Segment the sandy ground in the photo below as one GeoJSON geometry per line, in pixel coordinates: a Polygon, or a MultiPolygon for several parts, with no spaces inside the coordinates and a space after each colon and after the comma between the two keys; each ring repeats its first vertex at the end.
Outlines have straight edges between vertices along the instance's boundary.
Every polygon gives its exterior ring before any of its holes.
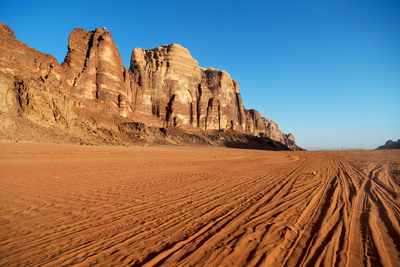
{"type": "Polygon", "coordinates": [[[305,266],[354,266],[373,265],[400,266],[400,151],[293,152],[276,152],[205,147],[98,147],[10,143],[0,143],[0,265],[41,266],[58,266],[74,264],[86,265],[188,266],[192,265],[211,266],[305,266]]]}

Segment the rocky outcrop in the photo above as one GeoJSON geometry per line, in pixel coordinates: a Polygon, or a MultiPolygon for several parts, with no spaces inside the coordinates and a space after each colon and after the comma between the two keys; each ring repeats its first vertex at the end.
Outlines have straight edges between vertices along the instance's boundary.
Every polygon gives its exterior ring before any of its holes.
{"type": "Polygon", "coordinates": [[[400,149],[400,138],[397,142],[392,140],[388,140],[385,144],[386,145],[380,146],[376,149],[400,149]]]}
{"type": "MultiPolygon", "coordinates": [[[[64,91],[64,74],[63,70],[54,57],[40,52],[30,47],[16,39],[13,31],[3,24],[0,25],[0,113],[3,122],[8,120],[12,125],[13,117],[20,115],[34,122],[44,125],[48,125],[61,124],[67,127],[71,116],[73,117],[73,113],[66,102],[64,91]]],[[[4,123],[2,126],[7,127],[4,123]]]]}
{"type": "MultiPolygon", "coordinates": [[[[104,28],[88,32],[82,29],[74,29],[69,37],[68,52],[61,66],[54,57],[40,52],[17,40],[11,30],[5,24],[0,24],[0,98],[0,116],[12,124],[15,116],[46,127],[58,126],[64,129],[79,129],[83,127],[87,130],[96,132],[100,124],[114,139],[121,132],[118,125],[123,122],[135,121],[144,123],[151,127],[162,128],[175,127],[197,134],[201,132],[230,131],[270,139],[292,149],[297,149],[294,138],[291,134],[287,135],[281,132],[276,123],[254,110],[247,110],[243,106],[238,83],[224,71],[200,67],[187,49],[177,44],[166,45],[148,50],[136,48],[132,52],[130,69],[125,68],[118,50],[108,31],[104,28]]],[[[7,132],[7,127],[3,125],[3,132],[7,132]]]]}
{"type": "Polygon", "coordinates": [[[75,98],[87,100],[99,100],[111,107],[119,108],[121,115],[126,117],[131,110],[131,106],[127,102],[127,98],[132,99],[128,70],[123,67],[122,60],[116,46],[111,37],[111,34],[105,29],[97,29],[94,31],[88,32],[82,29],[74,29],[69,37],[68,52],[62,65],[65,72],[65,80],[71,96],[75,98]]]}
{"type": "Polygon", "coordinates": [[[122,142],[111,136],[109,128],[105,130],[104,126],[90,118],[91,114],[86,117],[79,113],[81,111],[74,107],[74,100],[70,98],[70,87],[67,82],[65,68],[59,64],[53,56],[42,53],[20,41],[16,39],[13,31],[7,26],[0,22],[0,139],[11,140],[20,140],[44,142],[56,142],[90,144],[99,144],[104,143],[117,144],[122,142]]]}
{"type": "Polygon", "coordinates": [[[234,128],[238,128],[238,118],[244,114],[239,115],[236,94],[240,97],[237,84],[226,72],[210,69],[203,69],[198,66],[198,62],[192,58],[188,50],[177,44],[172,44],[149,50],[137,49],[133,50],[130,69],[138,86],[137,102],[142,104],[137,105],[137,112],[148,115],[153,115],[169,124],[177,126],[186,126],[197,127],[203,130],[214,130],[234,128]]]}
{"type": "Polygon", "coordinates": [[[132,53],[130,70],[133,75],[136,86],[135,112],[148,116],[155,116],[166,123],[175,126],[196,128],[202,130],[230,130],[268,137],[276,141],[295,147],[295,141],[293,135],[286,135],[282,133],[275,122],[266,118],[255,110],[246,110],[243,105],[238,83],[234,80],[224,71],[207,68],[200,68],[197,61],[191,57],[190,52],[185,48],[177,44],[171,44],[148,50],[135,48],[132,53]]]}

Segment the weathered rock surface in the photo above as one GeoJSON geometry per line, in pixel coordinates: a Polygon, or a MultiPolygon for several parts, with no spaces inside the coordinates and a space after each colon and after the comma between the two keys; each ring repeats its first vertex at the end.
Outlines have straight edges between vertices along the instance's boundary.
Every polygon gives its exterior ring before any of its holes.
{"type": "Polygon", "coordinates": [[[88,100],[98,100],[119,108],[122,116],[126,117],[131,108],[126,102],[127,97],[132,98],[131,94],[128,70],[123,67],[122,61],[119,52],[108,31],[104,29],[96,29],[95,31],[87,32],[83,29],[74,29],[69,37],[68,52],[62,65],[65,72],[67,86],[70,92],[70,95],[76,98],[88,100]]]}
{"type": "Polygon", "coordinates": [[[2,122],[8,121],[9,123],[2,124],[2,128],[10,126],[15,123],[13,119],[19,115],[32,121],[44,125],[50,125],[59,123],[68,126],[69,117],[73,116],[65,102],[63,80],[63,70],[54,57],[40,52],[35,49],[29,47],[15,38],[13,31],[3,24],[0,24],[0,95],[1,99],[0,104],[0,115],[2,118],[2,122]]]}
{"type": "Polygon", "coordinates": [[[136,112],[149,116],[153,115],[169,124],[182,127],[193,127],[202,130],[230,130],[257,135],[261,135],[290,146],[295,146],[295,141],[293,135],[286,135],[282,133],[275,122],[266,118],[255,110],[246,110],[243,105],[238,83],[234,80],[224,71],[207,68],[200,68],[197,61],[192,58],[188,50],[177,44],[171,44],[148,50],[135,48],[132,53],[130,70],[137,86],[136,112]]]}
{"type": "Polygon", "coordinates": [[[376,149],[400,149],[400,138],[398,141],[388,140],[385,144],[385,145],[380,146],[376,149]]]}
{"type": "Polygon", "coordinates": [[[187,49],[177,44],[166,45],[148,50],[135,48],[132,53],[130,70],[123,66],[119,52],[109,32],[104,28],[88,32],[82,29],[74,29],[69,37],[68,52],[61,66],[54,57],[40,52],[17,40],[13,32],[5,24],[0,24],[0,113],[3,123],[0,129],[4,137],[20,127],[33,124],[50,130],[59,129],[67,135],[76,135],[109,141],[126,142],[126,132],[120,130],[121,123],[136,121],[144,123],[149,126],[159,128],[177,127],[199,136],[208,136],[210,132],[220,131],[253,135],[257,137],[270,139],[276,144],[277,142],[291,149],[297,149],[293,135],[286,135],[280,131],[276,123],[254,110],[247,110],[243,106],[238,84],[227,72],[210,68],[201,68],[187,49]]]}
{"type": "Polygon", "coordinates": [[[13,31],[0,22],[0,139],[15,140],[58,142],[92,144],[108,143],[113,144],[122,143],[110,136],[109,131],[100,124],[92,119],[80,115],[80,110],[74,108],[74,101],[69,96],[70,87],[66,81],[66,72],[53,56],[39,52],[16,39],[13,31]]]}

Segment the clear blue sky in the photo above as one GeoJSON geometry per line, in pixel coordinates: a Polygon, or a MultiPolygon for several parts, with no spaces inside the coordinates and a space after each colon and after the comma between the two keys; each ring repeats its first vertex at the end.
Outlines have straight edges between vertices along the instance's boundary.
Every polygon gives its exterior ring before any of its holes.
{"type": "Polygon", "coordinates": [[[76,27],[92,30],[96,28],[107,27],[118,47],[125,65],[129,67],[130,54],[134,47],[151,48],[165,44],[178,43],[189,49],[202,67],[211,67],[226,70],[239,84],[244,103],[247,108],[254,108],[275,121],[284,132],[293,132],[299,145],[305,147],[333,148],[343,146],[347,148],[374,148],[384,143],[388,139],[400,139],[400,0],[357,1],[347,0],[317,1],[175,1],[71,1],[20,1],[2,0],[0,4],[0,21],[10,26],[16,34],[17,38],[40,51],[54,55],[61,64],[66,54],[68,35],[76,27]]]}

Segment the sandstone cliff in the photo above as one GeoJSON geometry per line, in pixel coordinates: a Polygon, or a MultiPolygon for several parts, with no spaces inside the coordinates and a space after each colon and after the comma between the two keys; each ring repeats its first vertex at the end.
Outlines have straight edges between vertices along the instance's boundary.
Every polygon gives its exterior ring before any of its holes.
{"type": "Polygon", "coordinates": [[[130,121],[143,122],[148,126],[163,129],[173,127],[204,136],[206,143],[212,143],[210,136],[222,131],[233,133],[221,138],[234,139],[232,134],[247,135],[270,139],[278,149],[284,148],[297,149],[293,135],[286,135],[280,131],[276,123],[254,110],[247,110],[243,106],[238,84],[227,72],[210,68],[201,68],[187,49],[177,44],[166,45],[149,50],[135,48],[132,53],[130,70],[123,66],[121,56],[107,29],[98,29],[88,32],[82,29],[74,29],[69,37],[68,52],[63,63],[59,64],[54,57],[40,52],[17,40],[13,32],[5,24],[0,24],[0,117],[2,118],[1,135],[6,137],[14,134],[21,136],[18,129],[23,128],[28,132],[35,128],[41,133],[55,132],[67,137],[67,142],[72,138],[111,143],[129,143],[129,136],[122,124],[130,121]]]}
{"type": "Polygon", "coordinates": [[[97,122],[90,118],[90,113],[87,117],[79,115],[80,110],[75,108],[75,102],[70,96],[71,89],[66,78],[69,74],[57,61],[53,56],[39,52],[16,39],[13,31],[0,22],[0,139],[13,140],[78,143],[87,144],[99,144],[103,143],[116,144],[122,143],[109,135],[110,131],[97,122]]]}
{"type": "Polygon", "coordinates": [[[69,37],[68,52],[62,65],[66,75],[66,82],[70,95],[78,99],[91,100],[100,100],[108,104],[114,103],[110,106],[118,107],[122,116],[126,117],[131,109],[126,103],[127,98],[132,99],[128,70],[123,67],[121,58],[119,52],[108,31],[104,29],[97,29],[94,31],[88,32],[82,29],[74,29],[69,37]]]}
{"type": "Polygon", "coordinates": [[[25,118],[29,121],[38,123],[48,126],[60,122],[66,126],[68,125],[68,117],[73,115],[66,107],[63,95],[63,72],[61,68],[54,57],[40,52],[35,49],[29,47],[15,38],[13,31],[3,24],[0,24],[0,95],[1,99],[0,104],[1,129],[3,132],[7,131],[18,130],[16,124],[16,120],[20,118],[25,118]]]}
{"type": "Polygon", "coordinates": [[[177,44],[171,44],[148,50],[135,48],[132,53],[130,70],[133,74],[136,85],[136,112],[147,116],[152,115],[168,123],[176,126],[197,128],[203,130],[233,130],[246,133],[265,136],[282,143],[290,145],[295,143],[293,135],[287,136],[281,132],[275,122],[266,118],[255,110],[246,110],[243,105],[238,83],[234,80],[224,71],[207,68],[200,68],[197,61],[192,58],[188,50],[177,44]]]}

